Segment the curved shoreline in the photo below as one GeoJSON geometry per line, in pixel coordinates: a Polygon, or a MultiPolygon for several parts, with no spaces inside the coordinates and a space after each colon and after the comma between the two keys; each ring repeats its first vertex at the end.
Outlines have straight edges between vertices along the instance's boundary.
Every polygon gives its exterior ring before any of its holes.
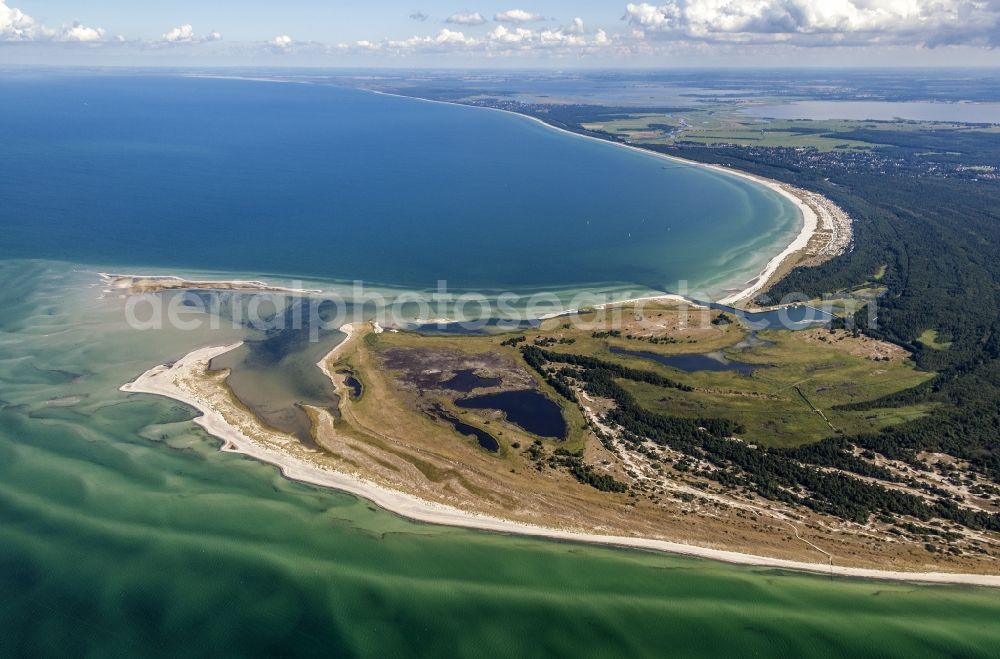
{"type": "MultiPolygon", "coordinates": [[[[794,186],[743,171],[719,165],[690,160],[674,155],[662,153],[634,145],[600,138],[576,132],[548,123],[542,119],[526,114],[501,108],[473,105],[452,101],[425,98],[363,87],[348,87],[341,85],[332,85],[357,91],[414,101],[498,112],[534,122],[549,129],[575,137],[622,148],[647,156],[708,170],[753,182],[776,193],[798,209],[802,218],[802,226],[793,239],[777,254],[767,261],[760,270],[743,284],[744,288],[720,298],[717,303],[733,306],[754,296],[771,283],[774,276],[783,263],[797,253],[805,249],[819,227],[819,219],[815,211],[804,200],[816,194],[794,186]]],[[[217,75],[198,75],[204,78],[233,79],[250,82],[283,82],[291,84],[317,85],[312,81],[303,81],[283,79],[217,75]]],[[[849,244],[851,236],[850,222],[848,217],[847,231],[849,244]]],[[[835,208],[835,204],[824,197],[826,203],[835,208]]]]}
{"type": "MultiPolygon", "coordinates": [[[[715,164],[700,162],[654,151],[637,146],[575,132],[546,122],[540,118],[506,109],[410,96],[378,90],[362,89],[374,94],[425,102],[469,108],[495,111],[533,121],[554,131],[604,144],[612,145],[646,155],[751,181],[776,193],[791,203],[798,209],[802,217],[802,226],[796,236],[783,250],[768,261],[756,276],[745,282],[747,287],[718,300],[718,303],[732,306],[755,295],[768,285],[778,268],[788,259],[806,247],[818,228],[819,221],[815,211],[802,199],[811,193],[794,186],[739,170],[715,164]]],[[[835,206],[832,201],[825,199],[830,205],[835,206]]]]}
{"type": "MultiPolygon", "coordinates": [[[[1000,575],[988,575],[936,572],[906,572],[859,568],[787,560],[647,538],[593,534],[582,531],[542,527],[464,511],[453,507],[427,501],[406,493],[384,487],[353,474],[334,470],[254,441],[239,428],[230,424],[222,413],[195,390],[182,386],[182,380],[199,377],[213,358],[238,347],[243,342],[194,350],[175,362],[154,367],[120,388],[123,392],[160,395],[189,405],[202,413],[194,421],[210,434],[222,440],[222,451],[239,453],[275,466],[288,479],[338,490],[366,499],[384,509],[414,521],[477,530],[596,545],[651,550],[743,565],[765,567],[846,577],[896,581],[1000,587],[1000,575]]],[[[343,329],[349,336],[327,355],[332,355],[355,334],[356,327],[343,329]]]]}

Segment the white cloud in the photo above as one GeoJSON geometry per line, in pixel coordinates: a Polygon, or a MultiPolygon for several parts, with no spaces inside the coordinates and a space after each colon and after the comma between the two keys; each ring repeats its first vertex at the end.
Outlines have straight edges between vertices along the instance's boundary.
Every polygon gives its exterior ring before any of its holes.
{"type": "Polygon", "coordinates": [[[450,15],[445,21],[445,23],[471,26],[480,25],[486,22],[486,20],[479,12],[460,12],[450,15]]]}
{"type": "Polygon", "coordinates": [[[389,40],[378,42],[367,41],[357,43],[367,50],[388,50],[396,52],[421,51],[436,51],[473,46],[480,42],[475,37],[467,37],[463,32],[442,28],[435,36],[414,36],[404,40],[389,40]]]}
{"type": "Polygon", "coordinates": [[[20,9],[8,7],[4,0],[0,0],[0,38],[13,41],[32,40],[38,35],[40,28],[31,16],[24,14],[20,9]]]}
{"type": "Polygon", "coordinates": [[[294,41],[289,35],[278,35],[268,43],[274,47],[284,49],[288,48],[293,45],[294,41]]]}
{"type": "Polygon", "coordinates": [[[193,28],[191,24],[186,24],[174,28],[163,34],[161,38],[163,42],[174,43],[191,42],[195,40],[195,36],[193,28]]]}
{"type": "Polygon", "coordinates": [[[104,39],[104,30],[100,28],[91,28],[76,22],[69,26],[65,26],[60,33],[60,39],[66,41],[90,42],[101,41],[104,39]]]}
{"type": "Polygon", "coordinates": [[[0,41],[48,41],[89,42],[102,41],[104,37],[104,30],[100,28],[92,28],[76,22],[54,29],[41,24],[18,8],[8,6],[5,0],[0,0],[0,41]]]}
{"type": "Polygon", "coordinates": [[[499,25],[489,33],[488,38],[492,41],[506,44],[521,43],[529,40],[534,37],[534,32],[529,29],[519,27],[511,30],[503,25],[499,25]]]}
{"type": "Polygon", "coordinates": [[[409,18],[418,21],[423,22],[425,21],[430,17],[422,11],[417,11],[409,15],[409,18]]]}
{"type": "Polygon", "coordinates": [[[512,9],[494,14],[494,21],[504,23],[525,23],[546,21],[545,17],[539,14],[530,12],[520,9],[512,9]]]}
{"type": "Polygon", "coordinates": [[[222,40],[222,34],[217,31],[213,31],[206,35],[198,35],[191,24],[184,24],[170,30],[162,35],[159,44],[198,44],[222,40]]]}
{"type": "Polygon", "coordinates": [[[461,31],[453,31],[446,28],[441,30],[435,39],[435,43],[456,43],[460,44],[468,42],[465,36],[461,31]]]}
{"type": "Polygon", "coordinates": [[[436,35],[414,36],[404,40],[358,41],[350,49],[367,52],[378,52],[396,55],[463,53],[494,56],[543,54],[549,56],[585,55],[605,51],[615,43],[602,29],[588,34],[581,19],[575,19],[570,25],[536,30],[521,26],[497,25],[483,37],[470,36],[460,31],[443,28],[436,35]]]}
{"type": "Polygon", "coordinates": [[[1000,44],[1000,2],[995,0],[669,0],[660,6],[644,3],[627,5],[623,19],[639,32],[637,36],[710,42],[747,43],[780,43],[809,46],[846,45],[914,45],[977,44],[993,46],[1000,44]]]}

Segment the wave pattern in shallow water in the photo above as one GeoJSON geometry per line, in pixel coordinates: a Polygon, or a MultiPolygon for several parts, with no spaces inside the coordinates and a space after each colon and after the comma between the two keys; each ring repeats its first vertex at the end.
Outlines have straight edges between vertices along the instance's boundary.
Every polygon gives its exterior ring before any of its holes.
{"type": "Polygon", "coordinates": [[[270,467],[217,450],[217,444],[191,424],[191,410],[165,399],[117,392],[117,386],[150,366],[176,357],[199,345],[232,341],[233,333],[145,333],[128,330],[121,320],[120,300],[103,298],[92,276],[60,265],[0,261],[0,392],[0,634],[3,656],[198,654],[245,656],[529,655],[548,654],[595,656],[873,654],[904,657],[990,654],[1000,641],[1000,601],[993,590],[836,580],[660,555],[547,542],[409,523],[352,497],[285,481],[270,467]]]}

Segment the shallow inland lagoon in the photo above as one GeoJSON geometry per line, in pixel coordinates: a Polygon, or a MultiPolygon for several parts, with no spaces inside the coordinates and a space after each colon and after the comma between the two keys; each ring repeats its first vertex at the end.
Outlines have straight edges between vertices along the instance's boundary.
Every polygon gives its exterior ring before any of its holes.
{"type": "Polygon", "coordinates": [[[486,377],[476,374],[474,369],[460,369],[449,379],[441,383],[442,387],[450,390],[467,393],[478,389],[496,387],[503,383],[500,377],[486,377]]]}
{"type": "Polygon", "coordinates": [[[518,390],[484,394],[458,400],[454,403],[459,407],[467,409],[491,409],[501,411],[509,421],[534,434],[543,437],[562,438],[566,436],[567,427],[560,406],[536,390],[518,390]]]}
{"type": "Polygon", "coordinates": [[[742,110],[742,114],[771,118],[825,120],[834,119],[891,121],[901,119],[922,121],[1000,124],[1000,102],[963,103],[923,101],[860,101],[838,100],[799,100],[783,104],[768,104],[748,107],[742,110]]]}
{"type": "Polygon", "coordinates": [[[348,374],[344,379],[344,383],[350,390],[351,397],[355,399],[360,398],[363,392],[362,383],[353,375],[348,374]]]}
{"type": "Polygon", "coordinates": [[[439,418],[451,424],[455,431],[460,434],[474,438],[480,447],[492,453],[497,453],[500,449],[500,444],[492,434],[473,425],[467,423],[441,408],[437,406],[435,412],[439,418]]]}
{"type": "Polygon", "coordinates": [[[213,359],[210,365],[213,370],[229,370],[226,382],[233,396],[271,427],[294,436],[305,443],[312,443],[311,430],[313,424],[301,405],[310,405],[321,408],[336,409],[337,398],[329,379],[316,367],[316,363],[335,345],[344,339],[340,332],[326,332],[319,334],[316,341],[309,341],[307,327],[300,330],[291,329],[271,332],[261,337],[250,338],[240,347],[213,359]]]}

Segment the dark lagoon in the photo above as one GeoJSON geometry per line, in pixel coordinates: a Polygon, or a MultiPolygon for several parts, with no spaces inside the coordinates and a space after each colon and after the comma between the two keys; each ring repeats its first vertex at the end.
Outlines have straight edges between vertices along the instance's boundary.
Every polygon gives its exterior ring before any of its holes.
{"type": "Polygon", "coordinates": [[[344,380],[345,384],[350,390],[350,396],[355,399],[360,398],[363,392],[363,387],[361,382],[353,374],[347,374],[344,380]]]}
{"type": "Polygon", "coordinates": [[[469,409],[491,409],[503,412],[507,420],[536,435],[543,437],[565,438],[567,427],[560,406],[536,390],[518,390],[479,395],[454,401],[458,407],[469,409]]]}
{"type": "Polygon", "coordinates": [[[493,453],[497,453],[500,448],[499,442],[488,432],[465,422],[439,407],[434,410],[439,418],[451,424],[458,433],[474,438],[481,448],[493,453]]]}
{"type": "Polygon", "coordinates": [[[462,369],[455,372],[453,376],[447,380],[441,383],[441,387],[456,391],[466,393],[482,388],[489,388],[499,386],[502,382],[501,378],[497,377],[485,377],[477,375],[473,369],[462,369]]]}

